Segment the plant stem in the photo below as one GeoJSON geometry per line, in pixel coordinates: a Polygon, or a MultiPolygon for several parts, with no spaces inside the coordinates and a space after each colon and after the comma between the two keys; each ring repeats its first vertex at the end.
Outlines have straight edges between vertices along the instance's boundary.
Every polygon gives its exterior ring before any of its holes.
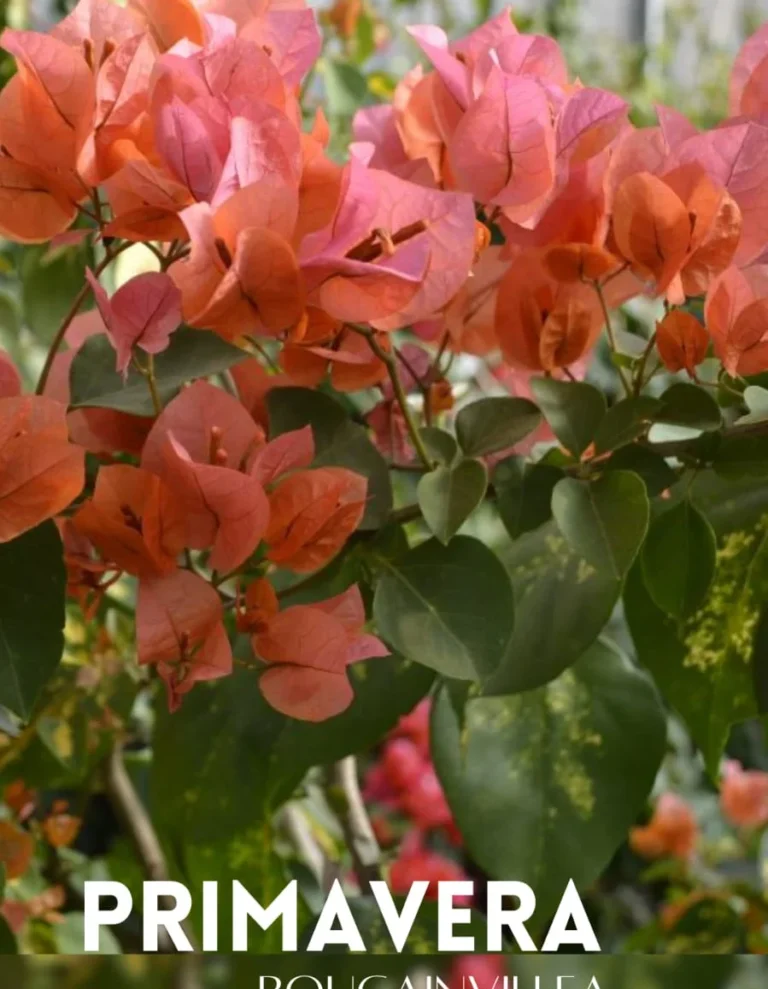
{"type": "MultiPolygon", "coordinates": [[[[608,308],[602,287],[599,282],[595,280],[592,284],[597,295],[601,308],[611,351],[615,356],[618,352],[615,334],[612,325],[608,308]]],[[[615,365],[626,395],[632,395],[632,390],[631,385],[626,375],[624,368],[619,365],[615,365]]]]}
{"type": "Polygon", "coordinates": [[[419,428],[408,405],[407,398],[399,373],[397,356],[383,349],[376,338],[375,332],[367,328],[352,324],[348,324],[351,329],[366,338],[372,351],[385,365],[392,385],[396,400],[402,411],[411,440],[417,453],[427,470],[432,470],[433,465],[419,432],[419,428]]]}
{"type": "MultiPolygon", "coordinates": [[[[106,760],[105,769],[106,789],[114,808],[126,831],[133,845],[146,878],[151,881],[167,881],[170,877],[163,850],[153,824],[135,789],[124,763],[121,742],[117,740],[106,760]]],[[[181,925],[190,943],[195,946],[194,935],[187,922],[182,921],[181,925]]],[[[159,949],[167,951],[173,950],[167,939],[164,948],[162,938],[159,949]]]]}
{"type": "Polygon", "coordinates": [[[357,764],[354,756],[349,756],[334,765],[328,772],[326,791],[330,806],[338,816],[362,891],[366,892],[371,882],[380,879],[380,849],[371,824],[359,786],[357,775],[357,764]]]}
{"type": "Polygon", "coordinates": [[[322,850],[313,835],[299,802],[292,802],[285,805],[277,816],[277,823],[284,829],[300,858],[311,872],[319,885],[322,885],[323,877],[325,870],[325,860],[322,850]]]}
{"type": "Polygon", "coordinates": [[[427,377],[423,381],[402,352],[396,350],[396,360],[400,361],[413,379],[422,397],[423,405],[424,421],[426,426],[432,426],[432,413],[430,399],[430,383],[427,377]]]}
{"type": "MultiPolygon", "coordinates": [[[[86,281],[76,296],[69,310],[65,316],[50,346],[35,392],[38,395],[42,394],[46,385],[56,356],[64,340],[66,333],[91,290],[90,284],[86,281]]],[[[97,278],[117,256],[129,247],[133,246],[132,242],[126,241],[113,250],[111,247],[107,248],[105,256],[95,269],[94,274],[97,278]]]]}
{"type": "MultiPolygon", "coordinates": [[[[695,450],[695,446],[699,438],[698,436],[692,439],[674,440],[646,444],[648,448],[666,457],[684,455],[695,450]]],[[[729,428],[724,429],[720,435],[724,439],[732,439],[738,437],[757,437],[768,436],[768,419],[753,423],[737,424],[729,428]]]]}
{"type": "Polygon", "coordinates": [[[245,338],[248,342],[263,359],[267,365],[274,373],[278,374],[282,373],[282,370],[278,363],[273,359],[265,348],[253,337],[247,335],[245,338]]]}
{"type": "Polygon", "coordinates": [[[154,355],[150,354],[148,357],[146,372],[146,377],[156,416],[159,416],[163,410],[162,402],[159,395],[155,373],[154,359],[154,355]]]}
{"type": "Polygon", "coordinates": [[[649,357],[655,344],[657,335],[655,330],[649,339],[640,361],[636,373],[633,390],[636,397],[639,397],[646,382],[644,381],[645,371],[649,357]]]}

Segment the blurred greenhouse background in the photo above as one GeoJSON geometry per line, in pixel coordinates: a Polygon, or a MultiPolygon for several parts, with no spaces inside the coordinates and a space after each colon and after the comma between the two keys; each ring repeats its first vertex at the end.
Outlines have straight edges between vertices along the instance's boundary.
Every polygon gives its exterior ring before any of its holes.
{"type": "MultiPolygon", "coordinates": [[[[509,5],[500,0],[309,0],[309,4],[325,14],[336,8],[338,20],[357,21],[358,32],[370,33],[376,50],[370,56],[371,68],[380,68],[397,77],[414,63],[415,51],[402,30],[403,25],[428,22],[442,25],[451,33],[460,34],[510,5],[519,28],[557,36],[566,49],[573,70],[596,84],[599,79],[630,92],[639,112],[649,112],[654,101],[671,102],[705,121],[718,117],[725,107],[727,68],[741,42],[768,17],[768,0],[517,0],[509,5]]],[[[57,20],[71,5],[65,0],[0,0],[8,22],[40,29],[57,20]]]]}

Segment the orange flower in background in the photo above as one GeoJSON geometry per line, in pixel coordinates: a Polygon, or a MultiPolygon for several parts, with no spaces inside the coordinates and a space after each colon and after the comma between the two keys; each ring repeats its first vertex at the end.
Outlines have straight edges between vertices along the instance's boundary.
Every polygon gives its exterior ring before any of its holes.
{"type": "Polygon", "coordinates": [[[35,845],[34,840],[30,834],[9,821],[0,820],[0,863],[5,867],[5,874],[8,879],[17,879],[25,873],[31,861],[35,845]]]}
{"type": "Polygon", "coordinates": [[[755,770],[744,770],[739,762],[727,761],[724,766],[720,794],[720,803],[722,811],[727,820],[739,827],[758,828],[768,824],[768,773],[755,770]]]}
{"type": "Polygon", "coordinates": [[[265,538],[268,545],[268,559],[279,566],[301,573],[318,569],[335,556],[359,524],[364,514],[367,490],[367,479],[361,475],[340,467],[322,467],[317,469],[300,471],[281,481],[270,495],[270,519],[265,538]]]}
{"type": "Polygon", "coordinates": [[[505,360],[513,366],[536,371],[551,371],[574,364],[592,348],[602,328],[603,320],[595,290],[590,286],[573,282],[557,282],[548,271],[539,252],[523,252],[511,265],[499,288],[496,309],[496,332],[505,360]]]}
{"type": "Polygon", "coordinates": [[[38,396],[0,397],[0,542],[6,542],[31,529],[65,509],[81,492],[85,479],[83,450],[69,442],[65,406],[48,398],[38,396]]]}
{"type": "Polygon", "coordinates": [[[51,809],[51,813],[43,820],[42,825],[43,834],[48,842],[55,848],[68,847],[74,842],[80,830],[82,822],[80,818],[69,813],[69,806],[67,801],[55,801],[51,809]]]}
{"type": "Polygon", "coordinates": [[[27,788],[23,780],[19,779],[10,783],[4,788],[2,798],[4,803],[11,809],[18,819],[23,821],[32,814],[35,808],[37,799],[35,791],[27,788]]]}
{"type": "Polygon", "coordinates": [[[647,826],[633,828],[630,833],[629,843],[633,851],[645,858],[654,859],[669,856],[684,859],[688,859],[695,849],[699,834],[697,822],[690,806],[680,797],[672,793],[664,793],[659,797],[652,819],[647,826]]]}
{"type": "Polygon", "coordinates": [[[710,340],[704,326],[691,314],[681,310],[671,310],[656,326],[656,342],[660,356],[666,368],[673,373],[685,369],[691,377],[695,377],[695,369],[706,357],[710,340]]]}

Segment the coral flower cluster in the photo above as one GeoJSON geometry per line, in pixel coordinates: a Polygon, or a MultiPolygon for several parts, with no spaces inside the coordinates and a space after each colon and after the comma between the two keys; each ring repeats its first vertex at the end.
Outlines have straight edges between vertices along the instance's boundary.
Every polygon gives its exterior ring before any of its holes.
{"type": "Polygon", "coordinates": [[[318,465],[311,428],[272,435],[264,395],[278,385],[320,386],[327,378],[337,392],[379,391],[367,424],[382,453],[398,462],[412,454],[402,407],[403,392],[421,391],[427,416],[452,406],[439,358],[448,351],[497,356],[525,390],[531,374],[579,375],[613,308],[638,295],[664,299],[667,314],[657,327],[657,354],[669,370],[691,376],[711,353],[733,378],[768,370],[768,26],[749,40],[733,67],[730,117],[704,134],[674,110],[658,106],[658,125],[635,129],[623,98],[572,78],[555,40],[518,32],[508,10],[456,43],[433,25],[409,29],[425,60],[398,84],[392,101],[359,110],[346,163],[329,156],[330,130],[322,111],[305,121],[299,93],[322,48],[315,16],[300,0],[84,0],[48,34],[6,29],[0,43],[15,59],[18,70],[0,94],[0,232],[13,242],[70,245],[89,238],[100,261],[82,288],[97,307],[64,325],[53,343],[36,396],[22,396],[19,374],[5,357],[0,363],[0,540],[9,541],[47,518],[59,517],[72,592],[91,615],[106,587],[123,573],[137,578],[137,651],[166,683],[172,709],[195,684],[232,671],[232,626],[250,641],[265,698],[286,715],[312,720],[335,716],[353,700],[348,665],[388,651],[366,628],[365,602],[354,584],[327,601],[282,606],[279,571],[310,575],[336,556],[359,526],[371,496],[366,478],[345,467],[318,465]],[[117,374],[145,377],[154,402],[152,415],[107,408],[68,408],[72,362],[97,337],[113,346],[117,374]],[[187,380],[171,395],[158,395],[152,370],[182,324],[248,351],[225,381],[187,380]],[[137,276],[112,293],[101,278],[116,256],[134,243],[146,243],[158,258],[158,270],[137,276]],[[247,570],[249,577],[235,593],[226,587],[247,570]],[[86,476],[85,453],[98,456],[86,476]]]}

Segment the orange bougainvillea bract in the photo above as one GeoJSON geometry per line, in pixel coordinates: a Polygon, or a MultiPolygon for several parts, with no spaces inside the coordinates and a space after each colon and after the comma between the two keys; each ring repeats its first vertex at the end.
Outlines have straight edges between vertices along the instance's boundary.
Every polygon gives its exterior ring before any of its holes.
{"type": "MultiPolygon", "coordinates": [[[[49,349],[36,394],[27,394],[13,359],[0,353],[0,543],[56,517],[72,595],[91,619],[116,581],[136,580],[138,661],[157,670],[175,709],[195,683],[229,675],[234,624],[248,634],[263,696],[286,716],[320,721],[348,707],[354,694],[347,666],[386,654],[384,644],[364,631],[369,615],[354,576],[309,600],[283,602],[277,593],[369,543],[369,515],[392,504],[390,483],[383,497],[376,474],[433,470],[439,459],[420,427],[447,426],[464,399],[450,372],[457,354],[487,362],[491,386],[527,400],[538,377],[581,380],[601,337],[613,352],[615,379],[637,398],[654,375],[682,373],[702,384],[704,363],[736,382],[768,371],[768,77],[764,30],[747,43],[732,71],[729,118],[703,132],[673,108],[659,106],[656,126],[635,127],[623,97],[572,76],[556,40],[519,32],[508,10],[454,42],[436,25],[410,26],[411,44],[424,60],[397,83],[391,100],[357,110],[347,155],[339,155],[323,108],[300,105],[322,45],[317,19],[305,3],[83,1],[48,34],[6,29],[0,41],[18,69],[0,94],[0,230],[7,239],[63,251],[87,244],[92,255],[80,295],[49,349]],[[641,296],[658,302],[656,329],[637,351],[618,353],[610,310],[641,296]],[[157,269],[114,282],[112,261],[135,242],[147,245],[157,269]],[[82,388],[97,353],[111,356],[97,371],[115,375],[105,398],[82,388]],[[194,363],[208,349],[218,355],[210,366],[194,363]],[[354,461],[362,437],[367,455],[354,461]],[[95,309],[77,315],[91,296],[95,309]]],[[[673,814],[666,801],[639,842],[649,848],[673,814]]],[[[533,426],[525,450],[554,439],[544,423],[533,426]]]]}

